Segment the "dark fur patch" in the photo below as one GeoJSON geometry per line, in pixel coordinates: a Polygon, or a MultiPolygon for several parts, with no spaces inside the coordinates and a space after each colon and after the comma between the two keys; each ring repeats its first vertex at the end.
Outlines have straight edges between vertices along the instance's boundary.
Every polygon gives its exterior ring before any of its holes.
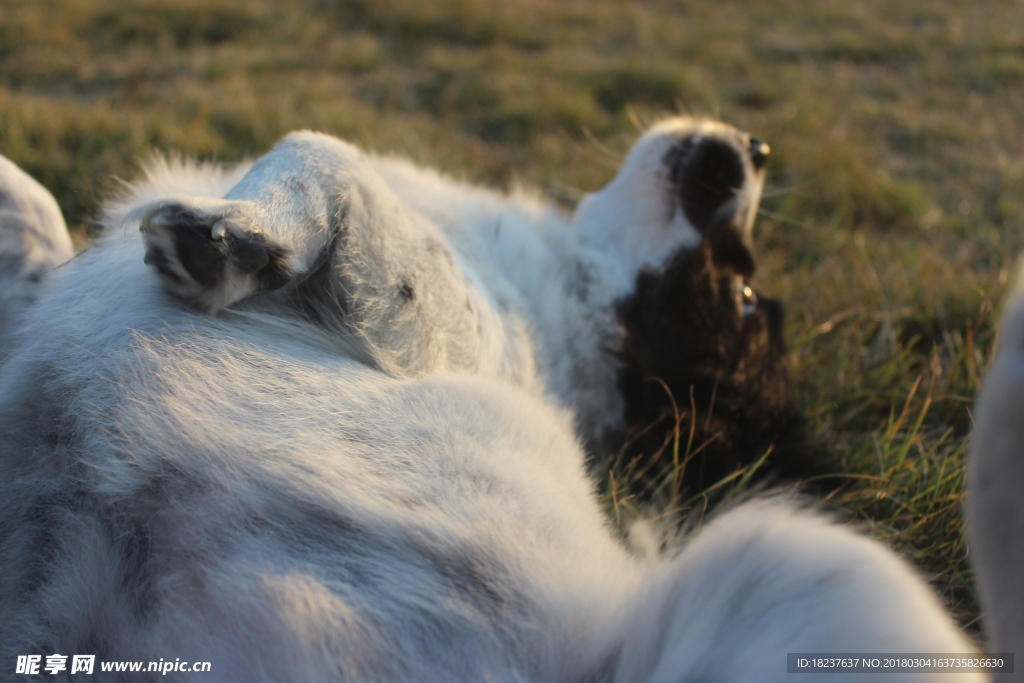
{"type": "Polygon", "coordinates": [[[9,576],[4,579],[12,586],[18,585],[18,592],[28,596],[35,592],[46,582],[60,555],[59,536],[69,510],[80,510],[81,491],[74,490],[54,492],[38,496],[25,508],[23,513],[13,516],[11,522],[0,525],[0,537],[4,537],[4,551],[23,552],[30,559],[24,564],[20,577],[9,576]],[[25,547],[31,548],[33,552],[24,552],[25,547]]]}
{"type": "Polygon", "coordinates": [[[682,206],[690,223],[704,234],[710,226],[716,214],[743,186],[746,178],[743,164],[734,147],[724,141],[713,138],[704,138],[697,141],[688,140],[672,149],[668,160],[672,183],[679,193],[682,206]]]}
{"type": "Polygon", "coordinates": [[[175,230],[175,247],[179,261],[193,279],[205,287],[210,288],[217,286],[223,279],[228,257],[228,249],[227,240],[212,240],[210,234],[211,225],[183,207],[175,207],[173,215],[175,230]]]}
{"type": "Polygon", "coordinates": [[[110,518],[117,520],[110,526],[111,541],[118,548],[120,556],[120,581],[123,594],[130,597],[135,617],[143,622],[156,608],[155,585],[156,581],[152,558],[153,554],[153,538],[145,520],[136,520],[114,505],[110,511],[110,518]]]}
{"type": "Polygon", "coordinates": [[[802,419],[792,397],[786,364],[782,307],[777,301],[761,298],[758,308],[747,316],[738,311],[733,284],[735,275],[716,266],[707,242],[698,249],[680,252],[662,271],[639,274],[634,295],[620,302],[617,311],[623,330],[620,388],[626,403],[627,430],[612,436],[609,446],[621,450],[648,474],[640,479],[643,486],[668,475],[681,463],[686,463],[676,487],[693,492],[700,491],[740,468],[756,461],[772,448],[764,470],[798,478],[818,471],[817,457],[805,442],[802,419]]]}
{"type": "Polygon", "coordinates": [[[746,278],[752,277],[756,269],[756,265],[753,255],[748,247],[743,241],[740,230],[732,220],[724,221],[711,225],[707,239],[711,255],[717,267],[730,270],[746,278]]]}
{"type": "Polygon", "coordinates": [[[670,150],[665,160],[670,170],[670,176],[682,209],[689,221],[707,240],[716,265],[731,268],[745,277],[752,277],[755,267],[754,258],[742,236],[742,218],[733,200],[745,183],[746,172],[738,150],[727,142],[713,138],[688,138],[670,150]]]}
{"type": "Polygon", "coordinates": [[[264,292],[276,290],[287,284],[292,279],[292,273],[287,263],[288,250],[271,242],[264,235],[257,233],[246,233],[245,236],[248,240],[248,248],[260,251],[264,256],[253,262],[263,264],[255,271],[260,291],[264,292]]]}
{"type": "MultiPolygon", "coordinates": [[[[262,233],[231,229],[220,239],[213,239],[211,233],[214,221],[199,216],[185,206],[175,206],[172,210],[176,256],[183,267],[193,279],[205,288],[213,288],[223,283],[229,262],[242,275],[255,275],[260,292],[272,291],[285,285],[291,279],[291,272],[287,264],[288,250],[274,243],[262,233]]],[[[163,275],[180,284],[181,279],[170,267],[168,256],[158,248],[152,246],[147,252],[144,262],[155,266],[163,275]]]]}
{"type": "Polygon", "coordinates": [[[240,273],[249,274],[258,272],[270,263],[270,256],[267,249],[267,241],[264,236],[256,234],[229,234],[224,236],[234,261],[240,273]]]}
{"type": "Polygon", "coordinates": [[[145,264],[154,266],[161,274],[169,279],[176,284],[182,284],[182,278],[172,269],[170,261],[164,251],[158,247],[153,246],[147,249],[144,259],[145,264]]]}
{"type": "Polygon", "coordinates": [[[400,285],[399,290],[399,294],[407,301],[412,301],[415,297],[415,290],[413,286],[410,282],[403,280],[400,285]]]}

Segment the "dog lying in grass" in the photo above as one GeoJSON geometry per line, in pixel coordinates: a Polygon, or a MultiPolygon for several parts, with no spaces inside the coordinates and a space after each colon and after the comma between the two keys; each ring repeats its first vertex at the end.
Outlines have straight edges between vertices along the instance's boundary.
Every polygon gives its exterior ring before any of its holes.
{"type": "MultiPolygon", "coordinates": [[[[566,228],[564,216],[533,195],[502,198],[394,160],[378,160],[382,177],[403,187],[403,200],[444,230],[469,226],[472,243],[452,235],[459,250],[487,248],[492,254],[462,254],[496,297],[501,321],[479,327],[486,336],[503,327],[508,348],[491,348],[482,355],[506,354],[505,369],[532,383],[536,374],[546,393],[573,410],[580,437],[601,456],[598,465],[615,467],[618,484],[645,499],[657,488],[671,495],[696,493],[755,463],[757,472],[797,479],[822,473],[823,456],[807,447],[786,372],[781,306],[752,289],[755,262],[749,244],[763,180],[768,145],[735,132],[715,137],[728,129],[705,120],[697,126],[705,132],[672,146],[666,136],[651,135],[631,153],[618,177],[605,191],[586,198],[573,219],[579,230],[566,228]]],[[[387,367],[398,374],[423,368],[455,368],[481,359],[481,348],[422,346],[420,340],[468,339],[464,329],[443,330],[444,325],[475,325],[478,314],[467,309],[461,320],[443,303],[406,302],[417,294],[412,280],[387,283],[401,307],[420,312],[416,321],[376,325],[377,332],[406,337],[410,344],[391,338],[381,346],[408,356],[387,367]]],[[[35,183],[8,163],[20,176],[9,194],[35,201],[41,191],[52,206],[24,217],[46,239],[64,238],[52,248],[23,248],[23,231],[6,230],[0,259],[32,265],[32,273],[0,263],[6,298],[19,301],[3,307],[0,334],[34,291],[43,272],[71,257],[70,243],[56,204],[42,189],[19,192],[19,183],[35,183]]],[[[178,281],[163,260],[152,262],[184,300],[210,313],[258,290],[272,290],[286,282],[248,283],[249,274],[239,272],[219,285],[239,291],[208,291],[184,272],[178,281]]],[[[442,281],[423,291],[447,292],[442,281]]],[[[163,251],[156,245],[149,258],[161,260],[163,251]]],[[[322,319],[330,325],[339,318],[332,311],[322,319]]],[[[223,178],[215,181],[224,192],[231,183],[223,178]]],[[[264,251],[244,251],[262,259],[264,251]]]]}
{"type": "MultiPolygon", "coordinates": [[[[588,478],[579,439],[600,440],[664,399],[627,388],[674,351],[648,336],[679,333],[682,377],[700,394],[703,373],[753,354],[750,371],[718,376],[709,393],[723,396],[728,382],[780,381],[781,324],[750,287],[749,230],[763,179],[761,144],[720,123],[671,118],[643,135],[610,185],[584,200],[570,221],[531,196],[497,194],[313,133],[291,134],[252,166],[229,171],[187,164],[155,166],[106,216],[107,229],[97,246],[54,273],[20,331],[21,343],[0,374],[0,677],[11,677],[19,654],[95,654],[100,661],[176,659],[211,662],[210,680],[289,681],[772,681],[786,679],[787,652],[968,652],[972,649],[915,574],[882,546],[777,499],[753,500],[716,517],[675,557],[628,548],[610,531],[588,478]],[[692,296],[709,298],[689,329],[663,329],[664,307],[692,296]]],[[[781,390],[767,401],[787,413],[787,393],[781,390]]],[[[906,674],[872,675],[872,680],[907,679],[906,674]]],[[[716,419],[742,420],[742,409],[716,419]]]]}

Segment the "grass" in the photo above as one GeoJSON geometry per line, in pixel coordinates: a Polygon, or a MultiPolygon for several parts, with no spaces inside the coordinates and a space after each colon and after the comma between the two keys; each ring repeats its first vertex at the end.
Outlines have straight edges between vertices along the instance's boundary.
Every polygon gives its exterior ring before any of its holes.
{"type": "Polygon", "coordinates": [[[842,513],[908,556],[925,571],[964,624],[976,620],[960,520],[963,459],[971,426],[970,403],[992,349],[994,320],[1013,256],[1024,243],[1024,42],[1016,2],[958,3],[951,0],[760,2],[751,1],[617,0],[342,0],[0,0],[0,150],[53,190],[80,242],[88,239],[98,202],[152,150],[178,150],[205,159],[235,160],[262,153],[282,134],[297,127],[325,130],[379,151],[395,151],[475,181],[506,186],[519,181],[542,187],[566,206],[608,180],[643,123],[670,111],[711,115],[747,129],[771,143],[770,182],[758,228],[760,288],[787,301],[795,383],[813,428],[852,476],[835,501],[842,513]]]}

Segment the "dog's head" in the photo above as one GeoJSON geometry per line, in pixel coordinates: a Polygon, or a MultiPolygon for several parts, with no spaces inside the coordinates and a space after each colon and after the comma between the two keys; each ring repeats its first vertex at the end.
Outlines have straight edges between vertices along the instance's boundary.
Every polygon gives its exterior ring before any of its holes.
{"type": "Polygon", "coordinates": [[[673,119],[653,127],[634,147],[616,178],[604,190],[584,200],[575,223],[624,254],[628,283],[615,306],[621,328],[619,389],[625,404],[625,428],[606,435],[604,447],[624,451],[639,469],[658,477],[671,471],[681,477],[680,485],[693,491],[710,486],[739,467],[752,464],[771,449],[764,470],[794,476],[809,474],[813,466],[803,444],[801,419],[793,399],[787,371],[782,308],[778,301],[763,296],[751,283],[756,267],[750,235],[761,194],[769,148],[764,142],[723,124],[689,119],[673,119]]]}

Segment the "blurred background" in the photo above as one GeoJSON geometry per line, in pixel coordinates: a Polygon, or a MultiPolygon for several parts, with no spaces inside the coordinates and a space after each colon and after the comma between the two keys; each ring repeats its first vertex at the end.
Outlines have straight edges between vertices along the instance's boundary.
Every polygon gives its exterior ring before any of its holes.
{"type": "Polygon", "coordinates": [[[81,247],[88,243],[98,205],[154,151],[176,151],[203,159],[234,161],[260,154],[292,128],[320,129],[380,152],[395,152],[469,180],[505,187],[518,183],[539,187],[566,208],[610,179],[637,133],[661,115],[681,113],[721,118],[771,143],[769,182],[757,231],[760,289],[787,302],[794,377],[812,428],[850,475],[850,484],[833,498],[842,513],[905,554],[926,572],[965,625],[978,628],[959,521],[963,458],[971,426],[970,403],[991,351],[999,302],[1024,236],[1024,15],[1018,2],[861,1],[503,0],[0,0],[0,150],[54,192],[81,247]]]}

